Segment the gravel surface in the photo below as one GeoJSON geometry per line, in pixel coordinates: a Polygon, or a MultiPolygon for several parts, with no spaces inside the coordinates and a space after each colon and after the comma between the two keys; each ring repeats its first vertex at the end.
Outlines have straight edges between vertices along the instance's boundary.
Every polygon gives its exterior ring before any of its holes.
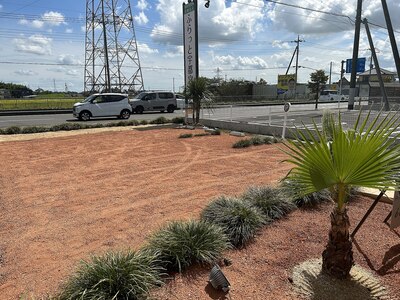
{"type": "MultiPolygon", "coordinates": [[[[39,297],[56,292],[60,284],[74,270],[80,259],[86,259],[92,254],[101,254],[108,250],[139,249],[148,235],[170,220],[198,218],[200,211],[212,198],[222,194],[238,195],[251,185],[276,184],[291,167],[282,161],[285,157],[275,144],[234,150],[232,144],[242,138],[227,135],[196,137],[188,139],[178,139],[181,133],[200,133],[200,131],[170,129],[134,130],[125,128],[114,131],[92,131],[81,134],[76,132],[41,134],[38,140],[35,135],[12,137],[18,140],[0,142],[1,169],[0,186],[0,299],[18,299],[21,295],[39,297]]],[[[154,299],[301,299],[291,283],[293,268],[303,262],[320,257],[327,239],[331,206],[327,204],[313,210],[297,210],[284,219],[276,222],[263,229],[252,244],[240,251],[231,250],[225,254],[233,263],[221,268],[233,287],[228,294],[217,292],[207,283],[210,268],[197,266],[182,274],[178,274],[167,284],[153,293],[154,299]]],[[[400,299],[400,236],[398,231],[392,231],[382,222],[392,207],[387,204],[379,204],[357,234],[354,249],[355,262],[378,278],[393,299],[400,299]]],[[[355,226],[372,202],[365,196],[349,204],[350,219],[355,226]]]]}

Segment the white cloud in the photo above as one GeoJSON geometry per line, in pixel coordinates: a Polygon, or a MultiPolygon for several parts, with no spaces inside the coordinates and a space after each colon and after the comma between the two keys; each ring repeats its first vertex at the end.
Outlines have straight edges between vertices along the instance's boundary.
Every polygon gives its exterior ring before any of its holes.
{"type": "Polygon", "coordinates": [[[41,19],[36,19],[32,21],[31,22],[25,19],[21,19],[18,23],[21,25],[31,26],[31,27],[39,29],[45,27],[45,26],[50,27],[57,27],[61,25],[67,25],[66,21],[65,23],[65,18],[61,13],[57,12],[50,11],[43,14],[40,18],[41,19]]]}
{"type": "Polygon", "coordinates": [[[37,73],[31,70],[25,70],[21,69],[14,72],[15,73],[19,75],[26,76],[32,76],[37,75],[37,73]]]}
{"type": "Polygon", "coordinates": [[[148,45],[144,43],[140,43],[138,42],[137,44],[138,50],[140,54],[152,54],[160,52],[157,50],[159,49],[151,49],[148,45]]]}
{"type": "Polygon", "coordinates": [[[134,19],[138,25],[143,25],[147,24],[149,20],[148,19],[146,15],[142,10],[139,14],[140,15],[134,16],[134,19]]]}
{"type": "Polygon", "coordinates": [[[291,47],[288,42],[281,41],[279,40],[275,40],[272,42],[272,46],[280,49],[290,49],[291,47]]]}
{"type": "MultiPolygon", "coordinates": [[[[264,0],[243,0],[239,3],[235,2],[226,2],[231,4],[227,7],[224,0],[215,0],[210,2],[210,8],[208,9],[199,4],[199,43],[227,43],[252,37],[261,30],[261,26],[264,16],[263,12],[265,8],[264,0]]],[[[156,8],[160,15],[160,22],[154,26],[151,35],[154,40],[165,43],[178,45],[182,43],[181,32],[182,34],[182,3],[174,0],[159,0],[158,4],[156,8]]]]}
{"type": "Polygon", "coordinates": [[[81,64],[81,61],[78,59],[73,55],[69,54],[60,54],[58,58],[58,62],[64,64],[68,65],[75,64],[81,64]]]}
{"type": "Polygon", "coordinates": [[[32,26],[33,27],[39,29],[43,27],[44,26],[44,22],[40,20],[33,20],[31,24],[32,26]]]}
{"type": "Polygon", "coordinates": [[[252,57],[242,56],[235,57],[230,55],[226,55],[228,56],[215,56],[214,59],[214,63],[217,64],[225,65],[229,66],[234,69],[244,69],[248,68],[261,69],[269,67],[265,60],[257,56],[252,57]]]}
{"type": "Polygon", "coordinates": [[[163,57],[168,58],[174,58],[179,57],[183,59],[183,55],[184,51],[183,46],[176,46],[171,50],[167,50],[163,57]]]}
{"type": "Polygon", "coordinates": [[[50,55],[52,52],[51,47],[52,39],[46,37],[42,35],[33,35],[28,38],[29,39],[23,38],[17,38],[13,40],[13,42],[17,51],[22,52],[30,53],[40,55],[50,55]]]}
{"type": "Polygon", "coordinates": [[[64,31],[67,33],[73,33],[73,29],[72,28],[68,28],[64,31]]]}
{"type": "Polygon", "coordinates": [[[145,0],[139,0],[137,6],[139,9],[143,11],[147,9],[149,6],[148,2],[145,0]]]}
{"type": "Polygon", "coordinates": [[[61,13],[57,12],[50,11],[43,14],[41,18],[42,20],[43,21],[50,26],[59,26],[62,24],[68,24],[65,22],[65,18],[61,13]]]}

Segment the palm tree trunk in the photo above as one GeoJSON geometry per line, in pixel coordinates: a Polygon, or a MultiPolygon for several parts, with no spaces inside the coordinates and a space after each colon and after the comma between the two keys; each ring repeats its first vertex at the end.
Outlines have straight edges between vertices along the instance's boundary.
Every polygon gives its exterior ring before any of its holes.
{"type": "Polygon", "coordinates": [[[329,234],[329,240],[322,254],[323,263],[322,266],[323,270],[335,277],[341,279],[347,278],[354,263],[353,259],[352,244],[351,240],[349,238],[349,230],[350,224],[346,207],[342,210],[337,207],[335,207],[330,216],[331,220],[331,228],[329,234]]]}

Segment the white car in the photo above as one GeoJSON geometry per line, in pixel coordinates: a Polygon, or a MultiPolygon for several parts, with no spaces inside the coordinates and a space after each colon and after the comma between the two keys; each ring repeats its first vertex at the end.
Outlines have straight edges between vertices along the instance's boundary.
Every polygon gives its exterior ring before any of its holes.
{"type": "Polygon", "coordinates": [[[129,119],[132,112],[132,108],[128,99],[128,95],[124,94],[116,93],[103,93],[99,94],[94,94],[88,97],[81,102],[75,103],[73,107],[73,116],[81,120],[86,121],[93,117],[101,117],[116,116],[122,119],[129,119]]]}
{"type": "Polygon", "coordinates": [[[320,92],[319,101],[333,101],[348,100],[349,96],[347,95],[340,95],[337,90],[325,90],[320,92]]]}

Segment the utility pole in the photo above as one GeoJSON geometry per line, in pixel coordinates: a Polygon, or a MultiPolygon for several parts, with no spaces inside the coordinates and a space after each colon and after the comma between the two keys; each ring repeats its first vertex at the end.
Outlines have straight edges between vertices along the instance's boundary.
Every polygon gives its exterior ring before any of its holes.
{"type": "Polygon", "coordinates": [[[381,0],[384,14],[388,31],[389,36],[392,48],[393,56],[395,61],[398,77],[400,80],[400,61],[399,54],[396,41],[395,38],[391,20],[390,17],[387,5],[386,0],[381,0]]]}
{"type": "Polygon", "coordinates": [[[299,48],[300,42],[304,42],[304,40],[300,40],[299,35],[298,36],[298,37],[296,41],[297,45],[296,50],[297,48],[296,57],[296,63],[295,80],[295,84],[296,82],[295,89],[295,98],[297,98],[297,91],[298,75],[298,68],[299,52],[299,48]]]}
{"type": "Polygon", "coordinates": [[[358,57],[359,45],[360,32],[361,22],[362,0],[358,0],[357,4],[357,8],[355,26],[355,31],[353,48],[352,65],[350,84],[350,91],[349,95],[348,108],[349,110],[353,110],[354,108],[355,86],[356,88],[356,77],[357,69],[356,71],[358,57]]]}
{"type": "Polygon", "coordinates": [[[332,71],[332,62],[330,62],[330,68],[329,81],[329,85],[331,85],[331,81],[332,71]]]}
{"type": "Polygon", "coordinates": [[[383,98],[385,107],[384,107],[387,112],[390,108],[383,80],[378,60],[376,54],[371,34],[369,28],[368,22],[366,18],[364,18],[363,23],[364,23],[369,42],[371,50],[371,53],[373,57],[376,70],[378,79],[379,80],[381,93],[383,98]]]}
{"type": "Polygon", "coordinates": [[[342,95],[342,84],[343,76],[345,71],[344,69],[344,65],[345,61],[343,59],[341,62],[340,78],[340,85],[339,92],[340,90],[339,94],[342,95]]]}

